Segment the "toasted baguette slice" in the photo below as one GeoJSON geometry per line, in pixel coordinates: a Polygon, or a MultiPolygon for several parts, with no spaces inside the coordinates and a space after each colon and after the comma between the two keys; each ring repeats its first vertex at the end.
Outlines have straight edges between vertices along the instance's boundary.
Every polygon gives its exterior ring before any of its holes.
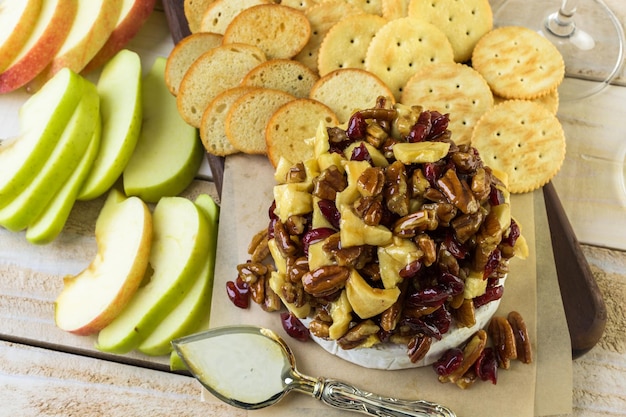
{"type": "Polygon", "coordinates": [[[201,55],[191,66],[184,76],[180,84],[177,99],[177,107],[184,120],[189,124],[195,127],[200,128],[202,116],[209,103],[220,93],[227,89],[238,85],[246,74],[254,67],[266,61],[265,54],[255,46],[243,44],[230,44],[216,47],[201,55]]]}
{"type": "Polygon", "coordinates": [[[195,61],[199,57],[204,53],[222,44],[222,35],[205,32],[199,33],[195,33],[182,39],[172,50],[167,60],[165,71],[165,82],[171,94],[177,95],[179,86],[182,79],[189,68],[195,61]]]}
{"type": "Polygon", "coordinates": [[[280,90],[287,92],[299,98],[307,98],[312,87],[319,78],[319,76],[305,65],[295,60],[283,59],[273,59],[265,62],[254,68],[246,75],[242,81],[242,85],[262,87],[280,90]]]}
{"type": "Polygon", "coordinates": [[[239,152],[230,142],[226,137],[225,128],[226,117],[234,102],[242,96],[256,89],[258,87],[246,86],[240,86],[228,89],[218,95],[210,102],[203,115],[200,130],[200,138],[207,152],[219,156],[227,156],[239,152]]]}
{"type": "Polygon", "coordinates": [[[393,93],[385,83],[372,73],[361,69],[353,68],[346,68],[333,71],[319,79],[312,88],[310,94],[310,98],[325,104],[335,112],[340,123],[346,122],[357,109],[371,108],[375,106],[376,100],[379,96],[384,96],[388,98],[391,103],[395,102],[393,93]]]}
{"type": "Polygon", "coordinates": [[[304,13],[290,7],[277,4],[265,4],[251,7],[239,13],[228,26],[224,34],[224,44],[231,43],[245,43],[257,46],[263,50],[269,59],[281,58],[286,59],[291,58],[300,52],[307,43],[311,34],[311,27],[309,21],[304,13]]]}
{"type": "Polygon", "coordinates": [[[334,126],[338,124],[337,116],[329,107],[315,100],[309,99],[296,99],[282,106],[273,114],[268,123],[265,132],[268,157],[275,168],[282,157],[294,163],[307,160],[313,156],[311,146],[305,142],[314,136],[321,121],[327,126],[334,126]]]}
{"type": "Polygon", "coordinates": [[[274,111],[286,103],[295,99],[295,97],[283,91],[264,88],[259,88],[244,95],[234,102],[226,117],[225,126],[226,136],[233,146],[240,151],[249,154],[266,154],[267,150],[265,140],[265,129],[268,122],[274,111]]]}
{"type": "Polygon", "coordinates": [[[206,8],[200,24],[200,32],[210,32],[224,34],[228,26],[239,13],[248,8],[256,5],[273,3],[271,0],[216,0],[206,8]]]}

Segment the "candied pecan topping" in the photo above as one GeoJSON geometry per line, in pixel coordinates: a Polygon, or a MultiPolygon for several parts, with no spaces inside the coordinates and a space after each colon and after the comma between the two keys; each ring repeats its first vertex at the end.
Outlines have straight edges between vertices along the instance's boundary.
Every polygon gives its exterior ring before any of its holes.
{"type": "Polygon", "coordinates": [[[357,185],[362,195],[367,196],[377,196],[382,193],[385,183],[385,173],[382,167],[369,167],[364,170],[359,177],[357,181],[357,185]]]}
{"type": "Polygon", "coordinates": [[[517,359],[527,364],[532,362],[532,349],[528,333],[527,327],[520,313],[516,311],[512,311],[507,315],[507,320],[510,324],[514,333],[517,355],[517,359]]]}
{"type": "Polygon", "coordinates": [[[305,291],[315,297],[322,297],[330,295],[338,291],[343,288],[350,275],[350,269],[347,267],[336,265],[327,265],[308,272],[303,276],[302,281],[305,291]]]}
{"type": "Polygon", "coordinates": [[[415,336],[407,343],[408,350],[407,352],[411,362],[416,363],[424,358],[431,346],[432,342],[432,338],[424,335],[415,336]]]}
{"type": "Polygon", "coordinates": [[[510,366],[510,360],[517,358],[517,354],[515,338],[512,327],[507,319],[503,317],[496,316],[491,319],[488,329],[489,335],[492,339],[499,365],[504,369],[508,369],[510,366]]]}
{"type": "Polygon", "coordinates": [[[385,172],[385,185],[384,194],[387,208],[393,213],[395,213],[401,216],[407,216],[409,209],[409,202],[408,187],[406,171],[404,164],[400,161],[396,161],[388,166],[385,172]]]}
{"type": "Polygon", "coordinates": [[[371,320],[365,320],[352,327],[341,337],[337,341],[340,347],[346,350],[356,348],[365,342],[370,336],[375,335],[380,331],[380,327],[371,320]]]}
{"type": "Polygon", "coordinates": [[[458,177],[454,169],[448,169],[441,178],[437,180],[437,184],[438,188],[447,199],[451,203],[464,213],[473,213],[477,211],[480,206],[466,182],[458,177]]]}
{"type": "Polygon", "coordinates": [[[286,183],[296,183],[305,181],[307,176],[306,170],[303,162],[298,162],[289,169],[286,176],[286,183]]]}
{"type": "Polygon", "coordinates": [[[383,218],[383,204],[380,198],[369,196],[360,198],[355,202],[354,209],[355,213],[368,225],[374,226],[379,225],[383,218]]]}
{"type": "Polygon", "coordinates": [[[314,188],[312,194],[317,197],[328,200],[335,200],[336,193],[344,190],[347,185],[347,180],[335,165],[332,165],[327,168],[317,177],[313,181],[314,188]]]}

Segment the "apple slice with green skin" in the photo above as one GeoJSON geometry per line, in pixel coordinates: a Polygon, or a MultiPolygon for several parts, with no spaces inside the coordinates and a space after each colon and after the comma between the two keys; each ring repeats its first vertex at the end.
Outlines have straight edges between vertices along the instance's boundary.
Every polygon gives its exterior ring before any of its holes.
{"type": "Polygon", "coordinates": [[[137,53],[127,50],[122,50],[104,67],[97,84],[98,92],[100,96],[102,121],[102,134],[100,150],[89,174],[78,196],[78,200],[90,200],[106,193],[121,175],[135,149],[141,128],[142,120],[142,108],[141,103],[142,83],[141,62],[137,53]]]}
{"type": "Polygon", "coordinates": [[[0,93],[5,93],[13,91],[25,85],[47,66],[60,48],[68,34],[73,23],[77,10],[78,0],[44,0],[41,10],[28,39],[16,56],[0,75],[0,93]]]}
{"type": "Polygon", "coordinates": [[[37,244],[46,244],[52,242],[62,231],[73,207],[79,190],[88,174],[97,155],[100,146],[101,126],[99,117],[95,124],[95,130],[89,145],[79,164],[69,178],[62,186],[62,188],[58,191],[40,216],[28,226],[25,236],[30,243],[37,244]]]}
{"type": "Polygon", "coordinates": [[[152,217],[147,205],[136,197],[127,197],[117,189],[112,189],[108,196],[96,222],[95,236],[98,248],[98,252],[89,266],[77,275],[64,277],[64,287],[55,302],[55,323],[61,329],[79,335],[87,335],[96,333],[114,320],[134,296],[146,272],[150,256],[152,237],[152,217]]]}
{"type": "Polygon", "coordinates": [[[0,225],[11,231],[19,231],[24,229],[35,220],[77,167],[92,138],[96,123],[99,119],[99,98],[95,86],[84,78],[82,84],[83,91],[82,98],[64,130],[57,144],[43,166],[26,188],[9,203],[0,209],[0,225]]]}
{"type": "Polygon", "coordinates": [[[83,70],[86,73],[102,66],[127,45],[127,44],[139,31],[151,14],[155,6],[156,0],[122,0],[122,9],[115,27],[106,42],[83,70]]]}
{"type": "Polygon", "coordinates": [[[20,129],[20,135],[16,138],[0,147],[0,207],[4,207],[27,186],[41,169],[57,144],[67,124],[81,99],[83,90],[83,78],[68,69],[64,69],[58,73],[38,92],[30,97],[22,106],[19,113],[20,129]]]}
{"type": "Polygon", "coordinates": [[[156,356],[165,355],[172,351],[171,341],[179,337],[190,334],[204,326],[208,326],[208,322],[213,284],[213,277],[215,261],[215,254],[217,239],[217,224],[219,213],[218,206],[208,194],[201,194],[196,198],[195,203],[200,209],[208,221],[209,229],[209,244],[204,258],[204,266],[192,287],[185,297],[158,325],[138,346],[138,350],[148,355],[156,356]]]}
{"type": "Polygon", "coordinates": [[[153,215],[153,238],[150,257],[151,275],[145,279],[147,283],[139,288],[135,295],[117,318],[99,333],[96,348],[102,351],[116,353],[126,353],[136,348],[181,301],[190,290],[195,279],[203,268],[202,256],[207,253],[209,245],[209,225],[206,218],[195,204],[186,198],[178,197],[163,197],[156,206],[153,215]]]}
{"type": "Polygon", "coordinates": [[[185,123],[177,109],[175,97],[171,95],[165,83],[165,67],[167,59],[159,56],[143,81],[143,121],[140,136],[133,154],[123,173],[124,190],[127,195],[135,195],[148,202],[157,202],[161,197],[178,195],[193,181],[204,156],[204,149],[198,137],[197,129],[185,123]]]}
{"type": "Polygon", "coordinates": [[[114,29],[122,9],[122,0],[90,0],[88,1],[79,1],[76,16],[69,32],[60,49],[47,66],[31,81],[26,86],[27,91],[36,91],[50,78],[63,67],[67,67],[79,74],[105,43],[114,29]]]}
{"type": "Polygon", "coordinates": [[[29,0],[25,1],[4,1],[0,6],[0,73],[13,61],[28,39],[34,27],[42,6],[42,0],[29,0]]]}

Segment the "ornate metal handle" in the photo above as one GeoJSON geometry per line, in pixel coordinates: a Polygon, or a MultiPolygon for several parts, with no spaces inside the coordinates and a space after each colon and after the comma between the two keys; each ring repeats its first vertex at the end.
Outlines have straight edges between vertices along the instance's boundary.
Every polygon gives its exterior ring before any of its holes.
{"type": "Polygon", "coordinates": [[[402,400],[382,397],[368,392],[363,391],[351,385],[336,380],[319,378],[312,394],[323,402],[333,407],[344,410],[348,410],[381,417],[404,417],[408,416],[423,417],[456,417],[455,413],[446,407],[441,405],[422,400],[414,401],[402,400]]]}

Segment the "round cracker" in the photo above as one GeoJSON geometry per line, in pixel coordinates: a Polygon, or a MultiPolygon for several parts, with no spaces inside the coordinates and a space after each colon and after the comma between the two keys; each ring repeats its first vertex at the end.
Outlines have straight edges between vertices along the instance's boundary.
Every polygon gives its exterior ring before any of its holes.
{"type": "Polygon", "coordinates": [[[284,105],[275,111],[267,124],[265,134],[268,157],[275,168],[282,157],[293,162],[305,161],[313,157],[313,150],[306,140],[314,137],[320,122],[322,122],[327,126],[336,126],[338,122],[336,115],[329,107],[315,100],[309,99],[296,99],[284,105]]]}
{"type": "Polygon", "coordinates": [[[238,86],[226,90],[216,96],[209,104],[204,112],[199,131],[201,140],[206,151],[214,155],[221,156],[227,156],[239,152],[226,137],[225,129],[226,117],[233,104],[242,96],[252,91],[258,87],[244,86],[238,86]]]}
{"type": "Polygon", "coordinates": [[[370,42],[378,31],[387,21],[383,17],[373,14],[361,14],[347,17],[334,25],[328,32],[324,38],[318,52],[318,70],[320,75],[323,76],[335,70],[345,68],[364,68],[365,58],[370,42]]]}
{"type": "Polygon", "coordinates": [[[564,61],[557,48],[549,41],[538,33],[528,28],[512,26],[496,28],[481,38],[474,49],[472,57],[472,66],[483,75],[495,94],[505,98],[514,99],[533,99],[549,93],[557,88],[564,78],[564,61]]]}
{"type": "MultiPolygon", "coordinates": [[[[560,100],[557,88],[549,93],[536,99],[530,100],[543,105],[552,113],[556,115],[558,111],[560,100]]],[[[498,104],[508,99],[494,95],[494,104],[498,104]]]]}
{"type": "Polygon", "coordinates": [[[244,43],[256,46],[263,50],[268,59],[288,59],[298,54],[307,43],[311,34],[311,27],[307,18],[303,12],[290,7],[277,4],[262,4],[245,9],[238,14],[227,27],[224,34],[223,43],[244,43]]]}
{"type": "Polygon", "coordinates": [[[325,104],[334,111],[340,123],[346,122],[356,110],[372,108],[376,105],[376,101],[379,96],[384,96],[389,98],[393,104],[395,100],[392,92],[383,81],[373,74],[365,70],[353,68],[347,68],[334,71],[320,78],[313,86],[310,93],[310,98],[325,104]]]}
{"type": "Polygon", "coordinates": [[[411,0],[408,9],[408,16],[424,19],[435,25],[445,33],[449,40],[454,51],[454,58],[456,62],[466,62],[471,58],[473,49],[480,38],[491,30],[493,26],[493,13],[488,0],[411,0]]]}
{"type": "Polygon", "coordinates": [[[474,126],[481,116],[493,106],[494,100],[490,88],[482,76],[476,71],[466,65],[458,63],[440,63],[426,66],[409,79],[403,91],[400,102],[407,105],[419,105],[430,110],[436,110],[442,113],[449,113],[450,122],[448,127],[452,134],[452,138],[456,144],[469,144],[474,126]]]}
{"type": "Polygon", "coordinates": [[[408,8],[411,0],[382,0],[382,17],[386,18],[387,20],[391,20],[408,16],[408,8]]]}
{"type": "Polygon", "coordinates": [[[283,105],[295,99],[295,97],[283,91],[264,88],[257,88],[252,91],[245,94],[239,98],[233,103],[226,116],[225,123],[225,129],[226,137],[235,148],[245,153],[252,154],[266,154],[265,129],[268,122],[275,111],[283,105]]]}
{"type": "Polygon", "coordinates": [[[556,116],[543,106],[532,101],[518,100],[508,100],[497,105],[482,116],[475,128],[470,144],[477,149],[485,165],[504,172],[508,175],[509,189],[512,193],[525,193],[541,187],[554,177],[563,164],[566,146],[564,132],[556,116]]]}
{"type": "Polygon", "coordinates": [[[393,92],[396,100],[399,100],[404,86],[410,77],[422,67],[428,64],[448,62],[453,62],[453,50],[445,34],[435,26],[421,19],[407,17],[389,21],[377,32],[368,49],[365,62],[365,69],[373,73],[386,83],[393,92]]]}
{"type": "Polygon", "coordinates": [[[304,98],[308,97],[312,87],[319,78],[317,74],[299,61],[284,59],[275,59],[267,61],[252,69],[242,80],[241,85],[263,87],[285,91],[299,98],[304,98]]]}

